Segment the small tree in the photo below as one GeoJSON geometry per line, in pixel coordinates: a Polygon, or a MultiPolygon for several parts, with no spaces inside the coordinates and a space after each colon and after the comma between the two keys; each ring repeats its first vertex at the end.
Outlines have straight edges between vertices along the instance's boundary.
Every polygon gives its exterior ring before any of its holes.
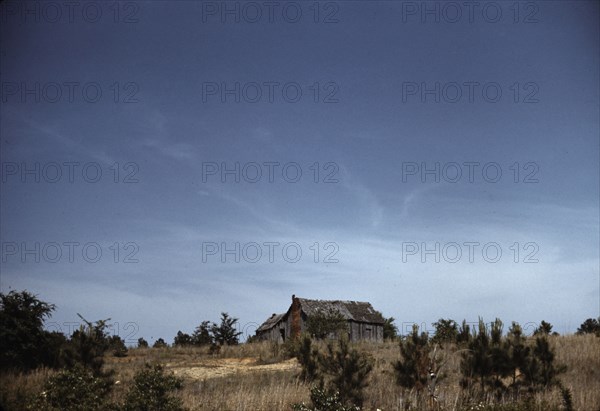
{"type": "Polygon", "coordinates": [[[430,356],[432,352],[432,348],[429,342],[428,334],[424,332],[419,335],[419,327],[413,323],[412,331],[409,335],[401,339],[399,345],[401,358],[394,364],[396,379],[397,384],[404,388],[411,389],[416,389],[419,393],[428,386],[431,374],[434,373],[437,366],[430,356]]]}
{"type": "Polygon", "coordinates": [[[534,330],[533,334],[534,336],[541,335],[550,335],[552,332],[552,328],[553,328],[552,324],[549,323],[542,320],[539,326],[534,330]]]}
{"type": "Polygon", "coordinates": [[[221,321],[220,325],[213,324],[211,329],[215,344],[216,343],[222,345],[237,345],[239,342],[239,336],[243,333],[237,331],[235,327],[239,319],[231,317],[226,313],[221,313],[221,321]]]}
{"type": "Polygon", "coordinates": [[[519,385],[518,376],[527,365],[530,354],[530,349],[526,344],[526,338],[523,333],[522,327],[518,323],[513,322],[506,337],[507,351],[511,381],[511,386],[513,387],[515,395],[517,394],[519,385]]]}
{"type": "Polygon", "coordinates": [[[115,357],[126,357],[128,353],[128,350],[125,343],[121,337],[117,335],[114,335],[108,338],[109,349],[115,357]]]}
{"type": "Polygon", "coordinates": [[[299,345],[295,352],[295,356],[301,366],[300,378],[306,381],[314,381],[319,375],[319,353],[317,349],[313,347],[312,340],[309,335],[304,335],[301,340],[299,345]]]}
{"type": "Polygon", "coordinates": [[[68,366],[73,366],[76,362],[91,370],[94,376],[105,376],[102,371],[104,360],[104,354],[110,347],[107,331],[109,319],[97,321],[94,323],[87,320],[79,314],[77,315],[84,321],[86,325],[81,325],[79,329],[74,332],[68,344],[65,355],[65,359],[68,366]]]}
{"type": "Polygon", "coordinates": [[[472,338],[472,336],[469,324],[466,323],[466,320],[463,319],[462,323],[458,330],[456,338],[456,343],[460,346],[465,346],[469,344],[472,338]]]}
{"type": "Polygon", "coordinates": [[[384,340],[394,340],[397,338],[398,334],[398,329],[396,325],[394,323],[396,318],[392,317],[388,317],[390,318],[385,318],[383,328],[383,336],[384,340]]]}
{"type": "Polygon", "coordinates": [[[554,364],[555,355],[550,347],[547,335],[535,337],[535,345],[525,367],[522,369],[526,381],[529,385],[531,390],[543,389],[551,387],[559,384],[558,375],[566,370],[565,366],[554,364]]]}
{"type": "Polygon", "coordinates": [[[332,334],[339,335],[348,331],[348,323],[344,316],[337,310],[331,307],[325,310],[319,310],[308,317],[306,324],[306,329],[308,333],[318,339],[323,339],[332,334]]]}
{"type": "Polygon", "coordinates": [[[149,346],[147,341],[142,337],[141,336],[138,340],[138,344],[137,347],[140,348],[148,348],[149,346]]]}
{"type": "Polygon", "coordinates": [[[173,346],[187,346],[192,345],[192,337],[186,333],[181,332],[183,331],[178,331],[176,336],[174,339],[173,346]]]}
{"type": "Polygon", "coordinates": [[[597,319],[589,318],[584,321],[577,330],[576,334],[578,335],[591,334],[595,334],[596,336],[600,336],[600,317],[597,319]]]}
{"type": "Polygon", "coordinates": [[[67,337],[61,332],[49,332],[45,331],[43,340],[41,341],[44,345],[40,350],[40,359],[42,364],[52,368],[62,368],[65,364],[64,354],[69,343],[67,337]]]}
{"type": "Polygon", "coordinates": [[[364,399],[363,390],[368,384],[368,377],[373,367],[371,359],[366,355],[350,347],[347,337],[344,336],[338,340],[337,350],[332,342],[328,344],[326,353],[319,360],[323,373],[330,377],[329,384],[329,388],[330,392],[339,392],[339,398],[343,403],[351,405],[362,406],[364,399]]]}
{"type": "Polygon", "coordinates": [[[7,294],[0,293],[0,369],[12,368],[24,370],[29,370],[44,364],[44,357],[54,357],[55,355],[47,352],[46,340],[49,333],[43,330],[44,321],[50,317],[55,308],[54,304],[49,304],[40,300],[34,295],[26,291],[19,292],[11,291],[7,294]]]}
{"type": "Polygon", "coordinates": [[[482,318],[480,318],[477,332],[468,344],[468,349],[462,353],[461,370],[463,377],[461,382],[464,387],[470,387],[474,381],[478,382],[482,394],[487,386],[492,386],[499,383],[500,377],[508,373],[507,360],[504,354],[502,344],[502,322],[498,319],[491,325],[491,334],[488,330],[482,318]]]}
{"type": "Polygon", "coordinates": [[[203,321],[195,330],[192,336],[192,344],[199,346],[210,345],[214,343],[214,339],[211,332],[211,326],[210,321],[203,321]]]}
{"type": "Polygon", "coordinates": [[[458,336],[458,327],[457,323],[453,320],[449,319],[441,319],[441,317],[438,321],[432,324],[435,329],[435,334],[432,339],[432,343],[444,344],[450,342],[455,342],[458,336]]]}
{"type": "Polygon", "coordinates": [[[168,347],[167,343],[165,342],[163,338],[159,338],[154,342],[153,347],[154,348],[164,348],[168,347]]]}
{"type": "Polygon", "coordinates": [[[165,375],[162,365],[155,365],[145,364],[145,368],[134,375],[134,384],[127,393],[125,401],[122,407],[123,411],[183,411],[182,401],[178,398],[172,395],[172,392],[183,388],[183,379],[170,375],[165,375]]]}

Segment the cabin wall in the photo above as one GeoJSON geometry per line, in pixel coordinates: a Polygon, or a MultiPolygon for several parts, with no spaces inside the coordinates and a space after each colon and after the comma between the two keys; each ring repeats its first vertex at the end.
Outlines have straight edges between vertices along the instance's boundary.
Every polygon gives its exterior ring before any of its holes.
{"type": "Polygon", "coordinates": [[[264,341],[270,341],[282,343],[285,342],[281,332],[282,328],[285,332],[286,340],[289,336],[289,335],[286,329],[286,322],[280,322],[268,330],[266,330],[261,332],[257,334],[259,340],[264,341]]]}
{"type": "MultiPolygon", "coordinates": [[[[307,315],[301,310],[298,299],[293,298],[293,302],[288,315],[273,327],[258,334],[259,339],[268,341],[283,342],[306,331],[307,315]]],[[[350,341],[354,342],[361,341],[383,342],[383,324],[377,324],[348,321],[349,328],[348,331],[350,341]]]]}
{"type": "Polygon", "coordinates": [[[383,325],[350,321],[349,326],[350,340],[353,342],[362,341],[383,342],[383,325]]]}
{"type": "MultiPolygon", "coordinates": [[[[362,323],[353,321],[349,321],[349,339],[353,342],[364,341],[383,342],[383,325],[379,324],[362,323]]],[[[292,337],[292,326],[289,320],[287,321],[282,321],[273,327],[258,334],[259,339],[265,341],[272,341],[282,343],[292,337]],[[282,335],[282,329],[285,338],[282,335]]],[[[304,315],[300,323],[301,332],[306,331],[306,319],[304,315]]]]}

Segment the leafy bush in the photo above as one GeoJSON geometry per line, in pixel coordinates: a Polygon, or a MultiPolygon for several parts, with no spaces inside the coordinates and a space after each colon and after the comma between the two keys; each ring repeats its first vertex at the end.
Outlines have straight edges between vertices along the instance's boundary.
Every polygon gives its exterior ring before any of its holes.
{"type": "Polygon", "coordinates": [[[30,370],[42,365],[57,366],[56,362],[58,351],[56,345],[57,339],[55,334],[42,330],[45,319],[49,318],[55,309],[54,305],[41,301],[34,295],[26,291],[19,292],[11,291],[7,294],[0,293],[0,368],[8,369],[30,370]],[[48,344],[50,340],[52,344],[48,344]]]}
{"type": "Polygon", "coordinates": [[[193,344],[192,337],[188,334],[181,331],[179,331],[174,339],[173,346],[189,346],[193,344]]]}
{"type": "Polygon", "coordinates": [[[590,334],[595,334],[596,336],[600,336],[600,317],[597,319],[589,318],[583,322],[577,330],[576,335],[590,334]]]}
{"type": "Polygon", "coordinates": [[[69,368],[79,364],[92,371],[95,376],[103,376],[102,367],[104,363],[104,354],[110,347],[110,342],[106,330],[108,326],[107,322],[110,319],[97,321],[94,323],[90,322],[78,314],[82,320],[86,323],[86,326],[80,326],[80,329],[75,331],[66,347],[64,357],[65,363],[69,368]]]}
{"type": "Polygon", "coordinates": [[[77,365],[70,369],[61,371],[57,374],[49,378],[44,386],[44,390],[29,408],[37,410],[68,411],[91,410],[102,410],[109,409],[106,399],[111,387],[110,382],[104,379],[96,377],[91,372],[80,365],[77,365]]]}
{"type": "Polygon", "coordinates": [[[164,340],[162,339],[164,338],[159,338],[154,342],[153,347],[154,348],[163,348],[168,347],[168,346],[164,340]]]}
{"type": "Polygon", "coordinates": [[[145,364],[145,368],[134,375],[134,385],[129,389],[122,407],[122,411],[184,411],[181,399],[173,396],[172,392],[183,388],[183,380],[172,375],[165,375],[162,365],[155,365],[145,364]]]}
{"type": "Polygon", "coordinates": [[[323,339],[329,336],[336,336],[345,333],[348,329],[348,323],[344,316],[337,310],[333,308],[329,308],[328,310],[320,310],[310,316],[306,322],[306,331],[312,336],[318,339],[323,339]]]}
{"type": "Polygon", "coordinates": [[[388,317],[390,318],[385,318],[383,328],[383,336],[384,340],[395,340],[398,336],[398,329],[396,325],[394,323],[396,318],[392,317],[388,317]]]}
{"type": "Polygon", "coordinates": [[[125,343],[121,337],[117,335],[114,335],[110,337],[109,336],[108,341],[109,349],[115,357],[126,357],[128,353],[128,350],[125,343]]]}
{"type": "Polygon", "coordinates": [[[325,391],[323,388],[315,387],[312,388],[310,397],[311,399],[312,405],[308,406],[303,403],[301,404],[295,404],[291,406],[294,411],[360,411],[360,408],[356,406],[345,406],[341,400],[338,392],[325,391]]]}
{"type": "Polygon", "coordinates": [[[141,336],[138,340],[138,344],[137,347],[140,348],[148,348],[149,346],[147,341],[142,337],[141,336]]]}
{"type": "Polygon", "coordinates": [[[435,329],[435,334],[432,339],[432,343],[442,344],[456,341],[458,336],[458,327],[457,323],[453,320],[449,319],[441,319],[441,317],[438,321],[432,324],[435,329]]]}

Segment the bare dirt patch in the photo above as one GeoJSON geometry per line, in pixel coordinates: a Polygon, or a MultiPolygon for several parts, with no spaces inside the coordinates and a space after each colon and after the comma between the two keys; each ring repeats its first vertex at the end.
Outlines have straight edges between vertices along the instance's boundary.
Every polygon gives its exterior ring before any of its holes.
{"type": "Polygon", "coordinates": [[[196,380],[203,380],[207,379],[225,377],[236,374],[245,374],[259,372],[269,372],[295,370],[299,368],[299,366],[296,359],[290,359],[285,361],[272,364],[259,364],[255,358],[225,358],[221,359],[207,359],[196,362],[192,364],[167,364],[167,367],[179,376],[196,380]]]}

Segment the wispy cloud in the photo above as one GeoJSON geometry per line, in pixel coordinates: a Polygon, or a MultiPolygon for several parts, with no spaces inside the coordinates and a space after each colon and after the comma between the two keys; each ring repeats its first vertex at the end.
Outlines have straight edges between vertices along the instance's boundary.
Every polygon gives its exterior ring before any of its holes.
{"type": "Polygon", "coordinates": [[[49,137],[72,155],[78,153],[98,161],[103,164],[113,164],[117,161],[113,157],[109,156],[104,150],[93,149],[83,144],[81,139],[76,140],[48,125],[40,125],[33,121],[24,119],[23,121],[31,128],[35,131],[42,134],[47,137],[49,137]]]}
{"type": "Polygon", "coordinates": [[[360,207],[362,213],[369,219],[369,223],[372,228],[376,228],[379,227],[384,217],[384,209],[381,205],[375,193],[358,179],[349,169],[349,168],[343,165],[339,165],[341,171],[340,176],[341,185],[356,198],[356,203],[354,203],[360,207]]]}
{"type": "Polygon", "coordinates": [[[144,135],[145,137],[142,143],[143,146],[154,150],[163,156],[178,160],[193,160],[196,156],[196,147],[191,144],[182,142],[175,141],[172,133],[169,127],[169,121],[167,117],[158,110],[149,110],[144,117],[143,123],[144,135]]]}

